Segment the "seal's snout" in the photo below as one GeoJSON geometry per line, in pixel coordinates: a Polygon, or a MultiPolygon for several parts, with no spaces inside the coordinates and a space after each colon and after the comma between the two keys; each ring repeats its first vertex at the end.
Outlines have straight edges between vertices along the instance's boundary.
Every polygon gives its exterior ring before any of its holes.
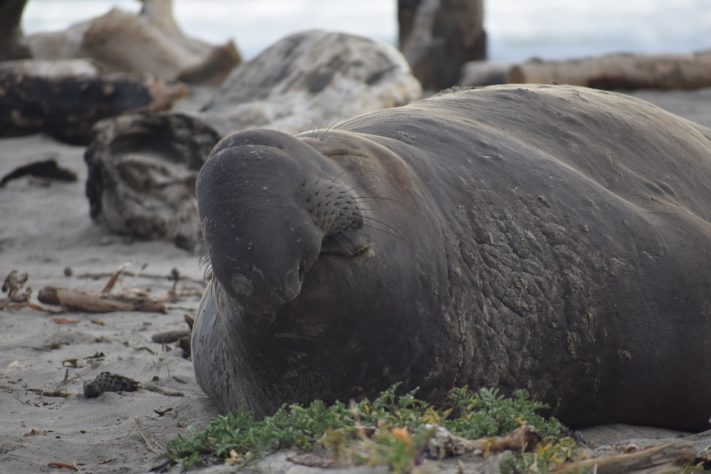
{"type": "Polygon", "coordinates": [[[319,175],[320,153],[291,136],[271,131],[252,131],[234,134],[226,138],[217,145],[198,175],[196,190],[199,212],[213,272],[221,287],[249,313],[270,312],[298,297],[306,274],[318,257],[325,232],[314,221],[301,199],[301,183],[319,175]]]}

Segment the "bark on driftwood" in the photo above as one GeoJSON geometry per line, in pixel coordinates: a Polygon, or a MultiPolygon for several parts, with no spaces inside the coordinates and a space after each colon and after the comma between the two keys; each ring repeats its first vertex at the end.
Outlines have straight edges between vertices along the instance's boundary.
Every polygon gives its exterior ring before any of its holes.
{"type": "Polygon", "coordinates": [[[192,248],[199,238],[200,233],[194,197],[194,189],[197,172],[221,135],[201,120],[182,114],[128,114],[99,124],[93,141],[86,150],[85,157],[89,173],[86,186],[86,193],[90,203],[90,214],[93,219],[101,222],[118,234],[130,235],[145,239],[166,239],[183,248],[192,248]]]}
{"type": "Polygon", "coordinates": [[[420,81],[425,89],[438,90],[450,87],[458,83],[462,67],[467,61],[486,59],[486,34],[483,27],[483,0],[398,0],[399,41],[400,48],[411,66],[415,75],[420,81]]]}
{"type": "Polygon", "coordinates": [[[453,434],[442,427],[436,427],[435,436],[429,441],[427,449],[428,454],[431,458],[438,459],[453,456],[458,456],[479,451],[486,457],[492,452],[498,452],[509,450],[516,452],[531,451],[541,442],[542,438],[538,432],[531,425],[524,425],[503,436],[486,437],[474,440],[469,440],[453,434]]]}
{"type": "Polygon", "coordinates": [[[199,223],[194,202],[194,181],[201,164],[219,138],[233,131],[259,127],[272,128],[290,133],[333,126],[339,119],[407,103],[420,97],[421,88],[401,54],[393,47],[354,35],[317,31],[308,31],[283,38],[251,61],[235,70],[198,112],[171,114],[122,116],[97,126],[97,133],[85,156],[89,169],[87,189],[93,219],[106,225],[114,232],[146,239],[167,239],[187,249],[199,240],[199,223]]]}
{"type": "Polygon", "coordinates": [[[115,8],[103,15],[69,27],[66,31],[43,33],[28,36],[28,41],[34,57],[45,59],[61,59],[87,57],[94,59],[106,70],[112,72],[126,72],[147,73],[161,78],[195,83],[217,85],[241,62],[241,56],[232,40],[220,46],[211,45],[185,35],[178,26],[173,17],[173,0],[143,0],[143,8],[139,15],[115,8]]]}
{"type": "Polygon", "coordinates": [[[135,296],[120,294],[96,293],[65,288],[45,287],[39,291],[37,296],[39,301],[45,304],[62,306],[69,309],[94,313],[100,313],[120,311],[157,312],[163,313],[166,311],[164,303],[145,296],[135,296]]]}
{"type": "Polygon", "coordinates": [[[74,144],[86,144],[90,140],[92,127],[97,121],[126,112],[155,112],[169,108],[175,100],[187,94],[187,88],[182,85],[171,85],[162,80],[150,78],[141,78],[131,75],[83,76],[61,76],[57,77],[29,76],[22,73],[0,71],[0,137],[45,132],[60,140],[74,144]]]}
{"type": "Polygon", "coordinates": [[[553,471],[557,473],[566,473],[595,472],[599,474],[675,474],[683,472],[684,468],[694,461],[696,454],[696,449],[692,443],[683,441],[676,441],[652,447],[632,453],[604,456],[566,464],[553,471]]]}
{"type": "Polygon", "coordinates": [[[27,59],[0,62],[0,73],[15,74],[26,76],[35,76],[49,78],[54,78],[68,76],[84,76],[97,77],[100,71],[96,64],[89,60],[85,59],[49,60],[27,59]]]}
{"type": "Polygon", "coordinates": [[[508,75],[508,83],[556,83],[585,86],[603,89],[632,90],[649,88],[654,89],[693,89],[711,86],[711,51],[688,54],[645,55],[631,54],[615,54],[594,58],[559,61],[546,61],[534,60],[521,64],[512,66],[508,75]]]}
{"type": "Polygon", "coordinates": [[[0,61],[28,58],[32,55],[25,41],[21,27],[21,19],[27,0],[4,0],[0,2],[0,61]]]}

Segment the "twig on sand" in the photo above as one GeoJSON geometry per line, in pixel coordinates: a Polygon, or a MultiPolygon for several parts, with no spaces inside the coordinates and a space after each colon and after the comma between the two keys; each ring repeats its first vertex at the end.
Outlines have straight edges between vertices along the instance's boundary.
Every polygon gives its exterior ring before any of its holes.
{"type": "MultiPolygon", "coordinates": [[[[138,277],[147,279],[162,280],[174,281],[175,277],[172,273],[166,275],[126,271],[122,271],[122,275],[132,277],[138,277]]],[[[97,280],[109,277],[109,278],[115,273],[111,272],[88,272],[76,276],[76,278],[97,280]]],[[[196,279],[181,274],[176,278],[181,281],[187,281],[198,284],[204,287],[206,286],[206,282],[202,279],[196,279]]]]}
{"type": "Polygon", "coordinates": [[[6,301],[9,303],[27,303],[32,293],[32,287],[27,287],[22,291],[24,286],[28,280],[28,273],[18,273],[17,270],[11,270],[4,280],[2,287],[2,291],[8,294],[6,301]]]}
{"type": "Polygon", "coordinates": [[[167,396],[178,397],[183,397],[184,393],[179,391],[175,391],[170,389],[168,389],[151,384],[140,384],[140,388],[167,396]]]}
{"type": "Polygon", "coordinates": [[[33,388],[28,388],[27,391],[43,396],[48,397],[57,397],[66,398],[71,396],[71,394],[67,392],[60,390],[55,390],[49,391],[41,389],[33,388]]]}
{"type": "Polygon", "coordinates": [[[4,280],[2,288],[3,293],[7,293],[7,297],[0,299],[0,309],[6,309],[11,310],[20,309],[26,307],[38,311],[50,313],[57,313],[62,311],[46,308],[33,302],[29,301],[32,293],[32,287],[25,287],[28,280],[28,273],[20,273],[16,270],[11,270],[4,280]]]}
{"type": "Polygon", "coordinates": [[[152,342],[160,344],[168,344],[173,343],[179,340],[184,337],[189,337],[192,332],[188,329],[186,330],[174,330],[153,334],[151,337],[152,342]]]}
{"type": "Polygon", "coordinates": [[[48,467],[52,468],[56,468],[67,469],[73,471],[78,471],[77,465],[68,463],[56,461],[53,461],[48,463],[48,467]]]}
{"type": "MultiPolygon", "coordinates": [[[[160,297],[152,297],[145,291],[135,289],[124,291],[120,293],[111,293],[121,275],[129,274],[124,270],[129,264],[123,264],[115,271],[109,275],[109,279],[100,292],[48,286],[41,289],[36,296],[39,302],[48,305],[62,307],[56,308],[43,306],[30,301],[32,287],[25,287],[28,280],[28,273],[20,273],[16,270],[12,270],[6,277],[1,290],[7,294],[7,298],[0,298],[0,309],[16,309],[27,307],[39,311],[52,314],[56,314],[68,311],[80,311],[92,313],[103,313],[120,311],[133,312],[152,312],[167,313],[167,303],[175,303],[186,297],[201,296],[204,290],[204,282],[200,281],[201,287],[176,289],[178,280],[183,278],[176,269],[167,278],[172,279],[174,284],[170,290],[160,297]]],[[[55,320],[59,324],[67,324],[69,320],[55,320]]]]}
{"type": "Polygon", "coordinates": [[[486,437],[474,440],[466,439],[456,435],[441,427],[437,428],[434,437],[430,440],[428,448],[432,457],[439,458],[461,455],[479,450],[486,456],[491,452],[500,452],[506,450],[519,452],[534,449],[541,440],[540,434],[531,425],[524,425],[503,436],[486,437]]]}
{"type": "Polygon", "coordinates": [[[101,291],[102,294],[106,294],[110,293],[113,288],[123,272],[131,264],[127,262],[122,264],[112,273],[107,282],[101,291]]]}
{"type": "Polygon", "coordinates": [[[59,305],[69,309],[97,313],[101,313],[117,311],[133,311],[166,313],[166,309],[164,303],[145,295],[136,296],[125,294],[112,294],[100,293],[63,288],[50,287],[46,286],[38,294],[38,300],[43,303],[53,305],[59,305]]]}
{"type": "Polygon", "coordinates": [[[136,426],[137,430],[140,435],[144,441],[148,449],[152,452],[159,455],[163,455],[166,451],[164,447],[154,439],[148,435],[139,417],[134,419],[136,426]]]}
{"type": "Polygon", "coordinates": [[[184,314],[184,319],[186,323],[187,323],[189,327],[191,332],[192,332],[195,318],[193,317],[189,314],[184,314]]]}
{"type": "Polygon", "coordinates": [[[44,306],[31,302],[18,303],[4,304],[0,300],[0,309],[15,310],[25,308],[29,308],[36,311],[51,314],[60,314],[67,312],[62,308],[52,308],[44,306]]]}

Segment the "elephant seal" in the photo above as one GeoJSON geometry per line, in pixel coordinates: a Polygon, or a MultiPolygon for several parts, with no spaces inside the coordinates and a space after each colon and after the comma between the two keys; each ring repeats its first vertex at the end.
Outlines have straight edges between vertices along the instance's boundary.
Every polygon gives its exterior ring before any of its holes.
{"type": "Polygon", "coordinates": [[[290,135],[265,129],[236,133],[217,143],[196,182],[198,206],[213,277],[201,304],[193,336],[193,358],[198,384],[225,410],[248,408],[263,416],[283,403],[356,398],[371,395],[397,381],[435,403],[451,386],[498,387],[507,393],[521,387],[551,406],[551,413],[573,428],[615,422],[697,431],[707,428],[711,408],[711,320],[711,131],[637,99],[612,93],[567,86],[508,86],[447,93],[406,106],[356,117],[332,130],[290,135]]]}

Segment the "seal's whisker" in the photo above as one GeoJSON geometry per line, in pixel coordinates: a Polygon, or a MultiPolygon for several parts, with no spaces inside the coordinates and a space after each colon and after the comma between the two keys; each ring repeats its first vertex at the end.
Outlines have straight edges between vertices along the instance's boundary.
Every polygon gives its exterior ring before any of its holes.
{"type": "Polygon", "coordinates": [[[362,216],[363,220],[367,219],[373,222],[377,223],[381,225],[402,237],[402,236],[395,227],[394,227],[383,221],[374,218],[370,216],[362,216]]]}
{"type": "Polygon", "coordinates": [[[206,245],[199,246],[199,255],[198,259],[199,265],[203,271],[203,280],[208,281],[212,279],[212,263],[206,245]]]}
{"type": "Polygon", "coordinates": [[[340,123],[346,122],[342,119],[336,119],[327,127],[326,128],[323,133],[318,139],[323,140],[330,131],[340,123]]]}
{"type": "Polygon", "coordinates": [[[361,185],[356,185],[350,188],[343,190],[343,192],[349,193],[349,192],[358,190],[359,191],[370,191],[371,188],[375,186],[375,183],[371,184],[367,188],[361,185]]]}
{"type": "Polygon", "coordinates": [[[385,200],[394,202],[398,204],[401,204],[402,202],[398,200],[391,198],[383,196],[359,196],[352,199],[357,202],[359,201],[374,200],[385,200]]]}
{"type": "Polygon", "coordinates": [[[403,236],[395,232],[380,228],[377,226],[364,222],[362,227],[370,228],[388,235],[404,240],[403,236]]]}
{"type": "Polygon", "coordinates": [[[346,170],[344,169],[330,181],[331,183],[336,184],[339,179],[346,173],[346,170]]]}

